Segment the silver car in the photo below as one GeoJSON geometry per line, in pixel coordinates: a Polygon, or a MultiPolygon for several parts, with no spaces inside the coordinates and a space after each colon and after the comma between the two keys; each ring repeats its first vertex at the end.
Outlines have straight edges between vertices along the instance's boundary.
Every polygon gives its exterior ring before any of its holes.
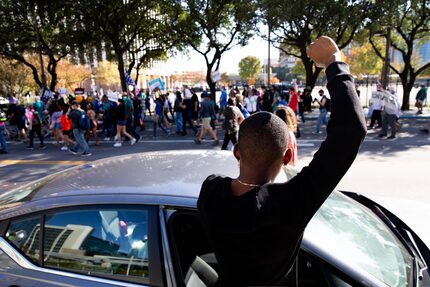
{"type": "MultiPolygon", "coordinates": [[[[196,203],[202,182],[209,174],[218,173],[233,177],[238,175],[237,164],[231,152],[213,151],[173,151],[135,154],[107,159],[76,167],[50,176],[0,196],[0,285],[8,287],[109,286],[214,286],[217,281],[217,262],[205,233],[196,215],[196,203]]],[[[427,266],[430,261],[430,251],[414,232],[387,210],[359,194],[334,191],[310,222],[305,233],[298,260],[298,286],[430,286],[430,278],[427,266]]],[[[278,181],[286,181],[285,174],[278,175],[278,181]]]]}

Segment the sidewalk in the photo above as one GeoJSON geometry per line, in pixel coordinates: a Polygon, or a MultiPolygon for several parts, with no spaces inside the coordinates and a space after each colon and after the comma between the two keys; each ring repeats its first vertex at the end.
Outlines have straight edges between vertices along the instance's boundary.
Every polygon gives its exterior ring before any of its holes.
{"type": "MultiPolygon", "coordinates": [[[[430,119],[430,107],[424,107],[423,112],[423,114],[418,115],[416,114],[417,110],[416,108],[410,109],[412,110],[402,111],[400,118],[401,119],[430,119]]],[[[312,112],[306,112],[305,115],[305,119],[308,120],[317,120],[317,119],[319,115],[319,110],[318,108],[314,108],[313,107],[312,112]]],[[[368,112],[368,108],[364,108],[365,115],[367,118],[368,112]]]]}

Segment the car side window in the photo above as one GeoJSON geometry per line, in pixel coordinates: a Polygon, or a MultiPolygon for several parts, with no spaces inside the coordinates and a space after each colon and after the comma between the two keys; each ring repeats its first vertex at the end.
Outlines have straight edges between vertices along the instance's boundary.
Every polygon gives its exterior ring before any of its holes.
{"type": "Polygon", "coordinates": [[[144,209],[117,209],[96,209],[58,212],[46,215],[44,229],[44,266],[59,269],[115,279],[126,280],[140,278],[144,283],[149,282],[148,229],[148,211],[144,209]]]}
{"type": "Polygon", "coordinates": [[[40,216],[33,217],[21,219],[11,221],[11,222],[6,232],[6,239],[11,243],[19,250],[27,256],[32,262],[37,264],[39,260],[40,250],[40,216]]]}

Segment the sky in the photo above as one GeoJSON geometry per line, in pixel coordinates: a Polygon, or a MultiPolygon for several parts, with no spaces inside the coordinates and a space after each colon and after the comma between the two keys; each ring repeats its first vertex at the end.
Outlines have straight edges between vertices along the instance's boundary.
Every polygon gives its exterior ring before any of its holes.
{"type": "MultiPolygon", "coordinates": [[[[268,45],[266,41],[257,36],[256,36],[250,40],[247,46],[242,47],[236,46],[223,54],[221,58],[220,69],[220,73],[226,72],[229,74],[238,74],[238,65],[241,59],[250,56],[257,56],[260,60],[262,65],[268,57],[268,45]]],[[[189,50],[188,56],[180,54],[173,58],[169,59],[167,64],[171,71],[171,72],[180,71],[201,71],[206,72],[206,65],[204,56],[192,50],[189,50]]],[[[271,46],[270,51],[271,59],[279,57],[279,50],[271,46]]]]}

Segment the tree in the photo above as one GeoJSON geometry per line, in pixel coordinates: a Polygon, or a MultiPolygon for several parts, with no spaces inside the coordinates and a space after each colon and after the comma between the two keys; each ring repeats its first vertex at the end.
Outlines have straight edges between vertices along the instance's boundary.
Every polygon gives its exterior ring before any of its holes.
{"type": "Polygon", "coordinates": [[[374,75],[379,74],[382,68],[382,60],[377,56],[372,47],[370,43],[361,44],[357,43],[354,43],[348,56],[347,61],[350,67],[350,72],[360,78],[364,75],[374,75]]]}
{"type": "Polygon", "coordinates": [[[68,8],[68,0],[62,0],[53,1],[43,0],[33,0],[29,1],[19,0],[2,0],[0,3],[0,41],[2,44],[0,47],[0,55],[20,62],[27,66],[31,71],[35,82],[41,89],[45,84],[45,79],[34,63],[29,62],[26,58],[26,54],[36,54],[40,52],[47,61],[46,69],[50,79],[49,88],[54,91],[57,83],[57,66],[60,60],[69,55],[71,51],[78,47],[82,43],[88,40],[88,34],[82,25],[79,18],[71,14],[68,8]]]}
{"type": "Polygon", "coordinates": [[[418,76],[430,67],[430,62],[418,65],[414,63],[416,59],[417,46],[430,39],[429,35],[430,31],[430,0],[417,0],[407,1],[395,0],[387,2],[379,1],[375,7],[375,12],[372,16],[372,21],[369,25],[369,40],[376,54],[384,61],[389,57],[384,50],[376,44],[376,40],[380,37],[386,38],[390,42],[393,49],[401,54],[403,61],[399,68],[392,63],[388,67],[399,76],[403,87],[403,97],[401,110],[409,110],[410,93],[418,76]]]}
{"type": "Polygon", "coordinates": [[[290,81],[292,80],[291,73],[291,68],[285,67],[272,67],[272,72],[276,74],[277,78],[282,82],[290,81]]]}
{"type": "Polygon", "coordinates": [[[22,96],[26,90],[29,90],[29,83],[27,75],[29,70],[26,66],[21,63],[17,61],[8,59],[1,57],[0,60],[0,93],[4,96],[13,95],[22,96]]]}
{"type": "Polygon", "coordinates": [[[82,83],[87,80],[91,79],[91,70],[83,65],[78,65],[66,60],[62,60],[58,65],[58,80],[59,84],[66,88],[68,91],[72,91],[78,87],[82,87],[82,83]]]}
{"type": "Polygon", "coordinates": [[[190,47],[204,57],[207,68],[206,78],[211,94],[215,95],[215,83],[212,79],[212,72],[218,70],[222,56],[226,52],[237,45],[244,46],[252,36],[251,32],[256,20],[255,5],[254,1],[228,0],[175,0],[176,9],[179,13],[177,19],[174,23],[175,32],[178,33],[182,43],[190,47]]]}
{"type": "Polygon", "coordinates": [[[107,89],[116,90],[121,87],[119,72],[117,66],[111,62],[107,61],[103,61],[98,63],[95,74],[95,78],[97,85],[102,87],[106,87],[107,89]]]}
{"type": "Polygon", "coordinates": [[[255,80],[259,76],[262,67],[260,61],[257,57],[253,56],[248,56],[246,57],[241,59],[239,63],[239,74],[242,80],[255,80]]]}
{"type": "Polygon", "coordinates": [[[336,1],[326,0],[314,1],[310,0],[298,1],[270,0],[261,0],[261,16],[263,23],[268,24],[272,33],[271,42],[278,48],[287,55],[296,57],[302,62],[306,73],[306,86],[313,88],[320,72],[321,68],[315,67],[312,60],[307,57],[307,48],[310,43],[322,35],[331,36],[341,49],[345,48],[352,40],[355,34],[362,28],[364,19],[366,19],[368,13],[369,1],[364,0],[358,1],[342,0],[336,1]]]}
{"type": "MultiPolygon", "coordinates": [[[[106,42],[107,46],[111,46],[115,54],[122,90],[127,92],[126,71],[127,59],[128,61],[127,71],[130,75],[133,68],[139,69],[153,59],[157,59],[163,56],[166,52],[166,47],[170,47],[169,35],[173,35],[170,31],[167,13],[172,11],[166,9],[171,6],[167,0],[102,0],[98,1],[78,1],[74,2],[74,11],[83,17],[86,27],[94,31],[93,37],[106,42]]],[[[140,74],[137,71],[136,78],[140,74]]]]}

